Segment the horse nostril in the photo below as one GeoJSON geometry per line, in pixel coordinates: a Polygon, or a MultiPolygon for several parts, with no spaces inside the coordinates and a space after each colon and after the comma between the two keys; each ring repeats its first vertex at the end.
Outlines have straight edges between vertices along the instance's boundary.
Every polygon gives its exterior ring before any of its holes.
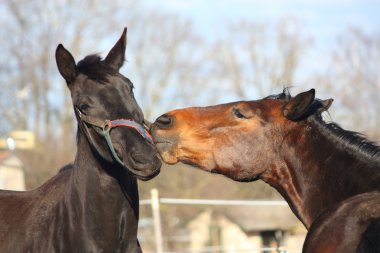
{"type": "Polygon", "coordinates": [[[160,116],[160,117],[156,119],[155,124],[156,125],[160,128],[167,128],[171,126],[173,124],[174,120],[173,118],[167,115],[164,115],[160,116]]]}

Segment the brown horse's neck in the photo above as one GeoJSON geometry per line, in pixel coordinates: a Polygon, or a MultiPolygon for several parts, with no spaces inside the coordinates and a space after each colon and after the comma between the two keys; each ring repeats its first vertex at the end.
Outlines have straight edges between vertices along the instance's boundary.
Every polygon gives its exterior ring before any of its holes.
{"type": "Polygon", "coordinates": [[[356,152],[350,144],[346,144],[336,136],[313,121],[305,123],[302,127],[289,131],[285,138],[279,151],[281,158],[272,164],[272,168],[262,175],[263,180],[278,190],[282,196],[286,199],[293,211],[308,229],[311,224],[324,210],[345,199],[360,193],[378,190],[380,190],[380,164],[375,161],[370,161],[359,152],[356,152]]]}

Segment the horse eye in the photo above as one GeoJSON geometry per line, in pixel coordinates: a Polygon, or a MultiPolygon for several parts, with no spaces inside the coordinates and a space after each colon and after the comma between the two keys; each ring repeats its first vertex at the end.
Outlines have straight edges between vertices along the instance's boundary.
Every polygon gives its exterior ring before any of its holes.
{"type": "Polygon", "coordinates": [[[126,91],[130,94],[134,93],[133,92],[134,87],[133,84],[126,84],[125,87],[126,91]]]}
{"type": "Polygon", "coordinates": [[[234,115],[238,118],[245,118],[243,119],[247,118],[241,113],[239,109],[234,108],[232,111],[233,111],[234,115]]]}
{"type": "Polygon", "coordinates": [[[91,107],[87,104],[81,104],[79,108],[81,112],[82,111],[83,112],[89,109],[91,107]]]}

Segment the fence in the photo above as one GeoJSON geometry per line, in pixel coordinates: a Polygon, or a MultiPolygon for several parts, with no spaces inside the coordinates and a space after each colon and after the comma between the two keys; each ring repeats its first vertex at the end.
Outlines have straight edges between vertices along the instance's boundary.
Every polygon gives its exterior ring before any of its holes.
{"type": "Polygon", "coordinates": [[[250,252],[251,253],[267,252],[274,253],[272,252],[281,253],[296,253],[301,252],[299,249],[295,250],[287,249],[283,247],[273,248],[274,247],[256,248],[247,248],[233,249],[220,246],[206,247],[195,250],[187,249],[189,250],[173,251],[165,251],[164,247],[161,222],[160,209],[160,205],[195,205],[218,206],[263,206],[267,207],[276,206],[287,206],[287,202],[280,200],[222,200],[200,199],[189,199],[167,198],[160,198],[157,189],[151,189],[151,199],[140,200],[140,205],[145,206],[150,205],[152,210],[153,225],[154,229],[155,253],[214,253],[216,252],[221,253],[227,252],[242,253],[250,252]]]}
{"type": "Polygon", "coordinates": [[[274,253],[272,252],[281,253],[301,253],[301,251],[297,250],[291,250],[279,247],[280,248],[251,248],[232,250],[228,248],[218,247],[206,247],[204,248],[195,250],[171,251],[166,251],[161,253],[209,253],[218,252],[223,253],[227,252],[240,253],[274,253]]]}

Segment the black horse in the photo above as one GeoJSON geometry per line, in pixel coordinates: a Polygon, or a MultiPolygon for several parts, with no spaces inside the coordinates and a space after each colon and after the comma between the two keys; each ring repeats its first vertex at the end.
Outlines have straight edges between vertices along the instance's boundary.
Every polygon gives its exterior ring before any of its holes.
{"type": "Polygon", "coordinates": [[[141,252],[137,237],[138,214],[139,197],[136,177],[142,180],[151,179],[159,173],[161,163],[150,137],[143,127],[144,116],[133,95],[133,85],[130,80],[119,73],[119,69],[123,65],[126,43],[126,28],[121,37],[103,61],[97,54],[88,56],[76,64],[72,55],[60,44],[56,50],[56,59],[59,71],[66,81],[70,91],[78,124],[77,143],[77,152],[74,163],[60,172],[37,189],[25,192],[0,191],[0,252],[4,253],[27,252],[31,253],[52,252],[141,252]]]}

